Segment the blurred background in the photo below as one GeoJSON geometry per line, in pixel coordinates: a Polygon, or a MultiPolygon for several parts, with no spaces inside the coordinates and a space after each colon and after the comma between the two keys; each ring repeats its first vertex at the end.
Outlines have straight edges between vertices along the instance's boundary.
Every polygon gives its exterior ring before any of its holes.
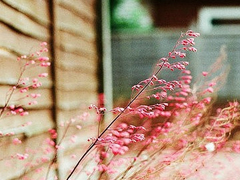
{"type": "MultiPolygon", "coordinates": [[[[5,104],[6,92],[18,81],[20,70],[16,58],[33,52],[38,49],[40,43],[44,41],[48,43],[49,51],[46,55],[50,58],[52,65],[44,70],[50,75],[42,82],[42,86],[36,90],[30,90],[34,93],[41,93],[41,98],[37,104],[26,108],[30,115],[24,117],[14,116],[1,119],[0,126],[1,141],[0,160],[0,179],[17,179],[29,177],[33,179],[40,179],[45,177],[50,165],[54,162],[58,165],[50,169],[50,177],[58,176],[60,180],[65,178],[76,163],[80,155],[85,151],[89,144],[87,138],[96,136],[96,116],[91,116],[88,121],[80,122],[82,129],[78,130],[73,122],[65,135],[65,129],[62,125],[81,113],[85,111],[91,103],[105,106],[109,109],[120,101],[124,101],[131,96],[131,87],[150,76],[156,61],[171,51],[181,32],[191,29],[202,34],[196,41],[197,53],[192,53],[185,59],[189,61],[194,78],[203,71],[207,71],[210,65],[215,62],[223,45],[227,46],[228,62],[231,68],[226,84],[219,93],[219,99],[231,100],[240,98],[239,88],[240,64],[240,2],[232,0],[220,0],[216,1],[204,0],[199,1],[181,0],[65,0],[1,0],[0,5],[0,73],[0,105],[3,109],[5,104]],[[50,128],[54,128],[61,138],[64,133],[65,138],[60,150],[56,152],[57,158],[52,154],[47,154],[45,150],[46,140],[52,137],[49,133],[50,128]],[[29,159],[22,161],[10,158],[17,153],[25,154],[28,149],[36,154],[29,154],[29,159]],[[21,144],[17,146],[12,143],[15,138],[21,139],[21,144]],[[31,126],[22,126],[31,121],[31,126]],[[28,166],[28,161],[33,164],[28,166]]],[[[163,73],[163,77],[170,80],[176,77],[174,73],[163,73]]],[[[25,73],[25,77],[34,77],[38,71],[33,70],[25,73]]],[[[21,96],[16,98],[21,100],[21,96]]],[[[56,144],[58,139],[54,139],[56,144]]]]}
{"type": "MultiPolygon", "coordinates": [[[[124,99],[129,97],[131,93],[130,87],[148,77],[151,73],[153,67],[157,60],[171,51],[181,32],[191,29],[200,33],[200,37],[196,39],[196,43],[197,53],[190,53],[187,59],[191,63],[188,68],[192,70],[193,77],[197,77],[202,71],[208,71],[209,66],[214,63],[219,55],[221,47],[225,44],[228,57],[228,63],[231,67],[231,69],[226,84],[219,93],[219,98],[225,100],[236,99],[240,99],[240,86],[238,81],[240,69],[239,61],[240,57],[240,2],[232,0],[228,1],[221,0],[217,1],[211,1],[207,0],[197,1],[183,0],[179,1],[161,0],[110,0],[111,20],[111,29],[112,57],[113,97],[114,101],[118,99],[124,99]]],[[[173,78],[177,75],[173,73],[162,75],[169,79],[173,78]]]]}

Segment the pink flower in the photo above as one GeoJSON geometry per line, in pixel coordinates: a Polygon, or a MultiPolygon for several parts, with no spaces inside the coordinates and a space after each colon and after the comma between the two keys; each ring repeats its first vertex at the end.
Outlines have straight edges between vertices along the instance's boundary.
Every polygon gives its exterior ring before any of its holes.
{"type": "Polygon", "coordinates": [[[47,77],[48,75],[48,73],[42,73],[37,76],[39,77],[47,77]]]}
{"type": "Polygon", "coordinates": [[[197,49],[193,47],[189,47],[188,50],[190,51],[197,52],[197,49]]]}
{"type": "Polygon", "coordinates": [[[27,87],[23,88],[22,87],[19,91],[20,93],[24,93],[28,91],[30,89],[27,87]]]}
{"type": "Polygon", "coordinates": [[[39,103],[36,101],[32,101],[27,104],[29,105],[35,105],[39,103]]]}
{"type": "Polygon", "coordinates": [[[34,88],[37,88],[43,85],[42,84],[41,82],[37,82],[39,83],[35,83],[31,86],[34,88]]]}
{"type": "Polygon", "coordinates": [[[211,87],[210,86],[207,90],[208,92],[213,93],[214,91],[215,90],[211,87]]]}
{"type": "Polygon", "coordinates": [[[29,155],[27,153],[23,154],[17,153],[16,156],[19,160],[23,160],[27,159],[29,155]]]}
{"type": "Polygon", "coordinates": [[[37,98],[41,96],[41,94],[39,94],[31,93],[31,97],[33,98],[37,98]]]}
{"type": "Polygon", "coordinates": [[[143,141],[145,138],[144,134],[133,134],[135,135],[131,136],[131,140],[134,142],[143,141]]]}
{"type": "Polygon", "coordinates": [[[13,142],[14,145],[21,144],[23,142],[17,138],[14,138],[12,142],[13,142]]]}
{"type": "Polygon", "coordinates": [[[28,112],[24,111],[25,112],[21,112],[20,115],[21,116],[25,116],[29,114],[28,112]]]}
{"type": "Polygon", "coordinates": [[[208,74],[208,72],[203,71],[202,74],[203,76],[207,76],[208,74]]]}
{"type": "Polygon", "coordinates": [[[199,37],[200,35],[200,33],[196,33],[191,30],[188,30],[186,34],[186,35],[195,37],[199,37]]]}
{"type": "Polygon", "coordinates": [[[47,57],[39,57],[38,60],[41,61],[49,61],[49,58],[47,57]]]}
{"type": "Polygon", "coordinates": [[[47,42],[41,42],[40,46],[44,47],[47,46],[47,42]]]}

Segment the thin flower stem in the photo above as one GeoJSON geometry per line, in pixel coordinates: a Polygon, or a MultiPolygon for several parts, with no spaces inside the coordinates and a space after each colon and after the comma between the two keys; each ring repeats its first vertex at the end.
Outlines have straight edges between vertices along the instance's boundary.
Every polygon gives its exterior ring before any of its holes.
{"type": "MultiPolygon", "coordinates": [[[[89,147],[79,160],[69,175],[66,179],[67,180],[71,179],[70,178],[76,170],[79,165],[81,162],[88,154],[91,150],[97,143],[98,141],[105,133],[114,123],[114,122],[118,121],[116,120],[122,116],[122,115],[131,105],[141,94],[150,84],[151,82],[154,78],[153,75],[150,79],[150,81],[138,92],[135,96],[125,107],[111,122],[102,132],[96,139],[89,147]]],[[[154,73],[155,76],[161,71],[163,67],[165,62],[163,62],[163,63],[159,68],[156,73],[154,73]]]]}
{"type": "MultiPolygon", "coordinates": [[[[10,101],[12,97],[15,90],[13,87],[10,93],[7,98],[6,102],[4,106],[1,110],[0,114],[0,118],[1,118],[4,112],[9,104],[10,101]]],[[[25,65],[22,69],[17,81],[16,85],[14,86],[17,87],[18,86],[21,79],[26,69],[26,67],[25,65]]]]}
{"type": "MultiPolygon", "coordinates": [[[[98,136],[94,142],[92,143],[81,157],[69,175],[66,179],[67,180],[71,179],[70,178],[76,170],[79,165],[82,161],[89,153],[94,146],[96,145],[99,140],[106,132],[125,112],[139,96],[145,91],[154,79],[160,72],[163,68],[166,62],[167,61],[163,61],[161,65],[157,66],[159,67],[155,73],[154,72],[152,76],[149,80],[143,87],[130,101],[125,107],[110,123],[98,136]]],[[[174,49],[170,52],[174,52],[180,44],[180,42],[181,38],[186,34],[182,33],[181,34],[181,35],[177,41],[177,42],[173,48],[174,49]]],[[[172,57],[168,56],[166,58],[168,59],[172,57]]]]}

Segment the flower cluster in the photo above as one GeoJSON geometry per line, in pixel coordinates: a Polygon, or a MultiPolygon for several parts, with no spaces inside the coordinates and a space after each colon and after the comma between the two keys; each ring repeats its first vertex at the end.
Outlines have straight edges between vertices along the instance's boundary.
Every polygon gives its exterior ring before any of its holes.
{"type": "Polygon", "coordinates": [[[45,72],[46,68],[50,66],[51,64],[48,57],[44,56],[45,55],[43,54],[48,52],[46,41],[40,44],[41,48],[40,50],[27,56],[28,55],[23,55],[17,58],[18,63],[19,61],[20,67],[20,73],[16,83],[11,87],[6,95],[6,101],[4,106],[1,110],[0,115],[2,119],[4,115],[5,116],[14,115],[18,115],[23,116],[28,115],[28,112],[24,109],[28,106],[36,105],[38,103],[37,99],[42,95],[38,93],[32,93],[31,90],[34,89],[40,88],[42,85],[41,79],[47,77],[49,73],[43,72],[34,76],[35,77],[26,77],[25,72],[30,69],[38,67],[42,67],[45,72]]]}
{"type": "MultiPolygon", "coordinates": [[[[210,70],[202,72],[197,82],[193,82],[191,71],[187,69],[189,62],[184,61],[189,52],[197,52],[194,41],[200,34],[190,30],[181,34],[172,50],[166,56],[159,59],[151,76],[132,87],[132,95],[130,101],[123,107],[116,107],[111,110],[106,109],[101,102],[99,105],[90,105],[89,109],[96,111],[96,126],[92,127],[96,129],[96,136],[88,138],[89,145],[79,160],[75,154],[70,155],[71,160],[78,160],[76,164],[67,177],[68,180],[78,171],[80,178],[82,174],[89,179],[95,177],[102,179],[184,179],[198,175],[199,170],[221,151],[240,153],[240,141],[232,139],[233,133],[240,124],[240,106],[238,102],[230,102],[227,107],[215,108],[214,104],[215,94],[220,87],[218,83],[224,80],[226,72],[223,67],[213,66],[210,70]],[[179,75],[173,80],[163,79],[161,75],[162,71],[170,72],[175,71],[179,75]],[[115,118],[108,124],[104,124],[105,113],[111,113],[115,118]],[[214,72],[220,71],[220,76],[213,77],[214,72]],[[81,167],[78,167],[81,162],[81,167]]],[[[50,66],[49,58],[42,54],[47,52],[46,43],[42,43],[40,51],[28,56],[24,55],[18,58],[18,62],[22,64],[19,78],[9,91],[6,97],[5,106],[1,109],[0,118],[16,115],[24,116],[28,114],[27,108],[34,108],[42,94],[31,91],[42,86],[41,79],[49,76],[45,69],[50,66]],[[43,68],[44,71],[37,74],[33,77],[25,77],[25,71],[34,67],[43,68]]],[[[6,158],[23,162],[24,171],[35,169],[35,173],[43,173],[43,168],[36,168],[43,163],[49,163],[46,179],[52,168],[57,168],[56,161],[58,152],[70,144],[75,145],[83,139],[78,133],[88,126],[86,120],[90,118],[90,113],[86,112],[67,121],[60,123],[58,129],[49,129],[48,136],[41,144],[39,149],[26,148],[24,151],[15,153],[6,158]],[[70,129],[72,134],[67,134],[70,129]]],[[[12,146],[17,147],[23,145],[23,139],[13,131],[6,133],[0,132],[0,136],[11,138],[12,146]]],[[[21,127],[29,126],[32,122],[26,122],[21,127]]],[[[218,59],[224,59],[224,55],[218,59]]]]}
{"type": "MultiPolygon", "coordinates": [[[[23,55],[16,58],[16,61],[19,65],[19,73],[15,83],[11,84],[11,86],[6,94],[5,101],[3,106],[0,110],[0,118],[3,122],[4,119],[7,125],[11,116],[20,116],[20,117],[29,115],[30,109],[35,108],[38,103],[38,99],[41,97],[41,93],[39,93],[38,88],[41,88],[43,84],[43,79],[48,77],[49,67],[51,64],[49,57],[45,56],[48,52],[47,43],[45,42],[41,42],[39,50],[29,55],[23,55]]],[[[7,144],[5,140],[1,141],[0,146],[2,147],[7,145],[11,148],[12,144],[15,148],[9,152],[7,152],[1,156],[0,161],[5,163],[9,166],[15,167],[17,160],[22,166],[23,172],[26,172],[35,170],[35,172],[41,174],[44,168],[40,167],[44,163],[48,163],[52,158],[54,153],[55,145],[54,139],[58,137],[54,129],[49,132],[51,137],[39,141],[40,147],[36,149],[27,145],[26,140],[25,134],[20,132],[25,132],[25,128],[32,125],[32,121],[20,121],[17,126],[14,122],[11,127],[5,126],[7,127],[2,126],[0,130],[0,138],[4,139],[5,138],[11,140],[7,144]]],[[[22,174],[22,179],[27,179],[27,175],[22,174]]]]}
{"type": "MultiPolygon", "coordinates": [[[[216,114],[212,110],[214,99],[214,95],[219,88],[217,82],[224,80],[226,74],[225,69],[217,68],[202,72],[200,80],[192,85],[192,80],[191,71],[186,68],[189,62],[183,60],[187,55],[188,52],[197,52],[195,46],[194,38],[201,35],[190,30],[185,33],[182,33],[172,51],[164,57],[160,59],[156,66],[152,76],[140,82],[132,87],[132,96],[130,102],[124,107],[117,107],[109,111],[103,107],[91,106],[100,115],[111,112],[116,116],[107,128],[96,138],[91,138],[92,143],[88,151],[92,148],[96,146],[95,162],[97,163],[95,168],[87,175],[91,176],[98,171],[100,172],[100,180],[106,174],[113,179],[144,179],[165,178],[169,179],[186,178],[190,176],[200,168],[203,161],[202,157],[210,155],[214,152],[223,150],[224,148],[232,151],[239,152],[239,142],[227,143],[233,129],[239,125],[239,106],[237,102],[230,103],[228,107],[218,110],[216,114]],[[180,74],[176,79],[169,81],[161,78],[160,72],[164,70],[176,71],[180,74]],[[197,164],[193,164],[195,169],[185,169],[183,164],[193,158],[198,159],[197,164]],[[217,77],[211,77],[213,71],[219,71],[223,73],[217,77]],[[111,128],[113,123],[116,123],[115,128],[111,128]],[[176,164],[181,169],[176,169],[176,164]]],[[[225,58],[221,55],[219,59],[225,58]]],[[[74,171],[68,176],[71,177],[74,171]]],[[[83,157],[87,156],[86,152],[83,157]]]]}

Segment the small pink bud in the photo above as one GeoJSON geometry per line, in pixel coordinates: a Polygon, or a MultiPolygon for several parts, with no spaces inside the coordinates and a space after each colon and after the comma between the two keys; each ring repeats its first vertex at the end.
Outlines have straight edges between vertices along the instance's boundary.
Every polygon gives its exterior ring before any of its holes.
{"type": "Polygon", "coordinates": [[[166,58],[161,58],[160,60],[164,62],[167,62],[169,60],[166,58]]]}
{"type": "Polygon", "coordinates": [[[186,54],[184,53],[182,53],[178,56],[181,58],[185,58],[186,56],[186,54]]]}
{"type": "Polygon", "coordinates": [[[210,85],[208,86],[212,87],[216,85],[216,83],[214,82],[212,82],[208,84],[210,85]]]}
{"type": "Polygon", "coordinates": [[[185,46],[186,45],[188,44],[188,41],[184,39],[185,40],[182,40],[181,44],[185,46]]]}
{"type": "Polygon", "coordinates": [[[214,91],[215,90],[211,87],[210,87],[206,90],[210,93],[213,93],[214,91]]]}
{"type": "Polygon", "coordinates": [[[23,142],[17,138],[14,138],[13,141],[14,146],[15,145],[20,144],[23,142]]]}
{"type": "Polygon", "coordinates": [[[31,59],[30,64],[35,64],[36,63],[33,59],[32,61],[31,59]]]}
{"type": "Polygon", "coordinates": [[[82,126],[78,125],[76,126],[78,130],[79,128],[79,130],[82,129],[82,126]]]}
{"type": "Polygon", "coordinates": [[[183,70],[182,73],[189,74],[191,74],[191,71],[189,70],[183,70]]]}
{"type": "Polygon", "coordinates": [[[19,90],[20,93],[24,93],[28,91],[29,90],[28,87],[26,87],[19,90]]]}
{"type": "Polygon", "coordinates": [[[197,52],[197,49],[193,47],[189,47],[188,50],[190,51],[197,52]]]}
{"type": "Polygon", "coordinates": [[[41,61],[49,61],[49,58],[47,57],[39,57],[38,60],[41,61]]]}
{"type": "Polygon", "coordinates": [[[35,78],[33,79],[32,80],[33,84],[34,83],[38,82],[38,80],[39,79],[35,78]]]}
{"type": "Polygon", "coordinates": [[[211,101],[211,97],[208,97],[203,100],[206,104],[209,104],[211,101]]]}
{"type": "Polygon", "coordinates": [[[202,74],[203,76],[207,76],[208,74],[208,72],[203,71],[202,74]]]}
{"type": "Polygon", "coordinates": [[[37,98],[41,96],[41,94],[39,94],[31,93],[31,97],[33,98],[37,98]]]}
{"type": "Polygon", "coordinates": [[[25,116],[29,114],[29,113],[25,111],[26,112],[22,112],[21,111],[20,116],[25,116]]]}
{"type": "Polygon", "coordinates": [[[181,79],[186,80],[191,80],[192,78],[192,76],[190,75],[185,75],[187,76],[182,76],[181,79]]]}
{"type": "Polygon", "coordinates": [[[52,64],[49,62],[42,62],[40,65],[43,67],[48,67],[52,64]]]}
{"type": "Polygon", "coordinates": [[[47,44],[47,42],[41,42],[40,46],[41,45],[42,46],[46,46],[47,44]]]}
{"type": "Polygon", "coordinates": [[[74,155],[73,153],[71,156],[72,159],[75,159],[76,157],[75,153],[74,155]]]}
{"type": "Polygon", "coordinates": [[[47,77],[48,75],[48,73],[42,73],[37,76],[41,77],[47,77]]]}
{"type": "Polygon", "coordinates": [[[32,101],[27,104],[29,105],[35,105],[39,103],[36,101],[32,101]]]}
{"type": "Polygon", "coordinates": [[[43,85],[41,84],[43,83],[39,82],[32,85],[33,88],[37,88],[43,85]]]}
{"type": "Polygon", "coordinates": [[[15,109],[15,105],[9,105],[9,107],[11,110],[15,109]]]}

